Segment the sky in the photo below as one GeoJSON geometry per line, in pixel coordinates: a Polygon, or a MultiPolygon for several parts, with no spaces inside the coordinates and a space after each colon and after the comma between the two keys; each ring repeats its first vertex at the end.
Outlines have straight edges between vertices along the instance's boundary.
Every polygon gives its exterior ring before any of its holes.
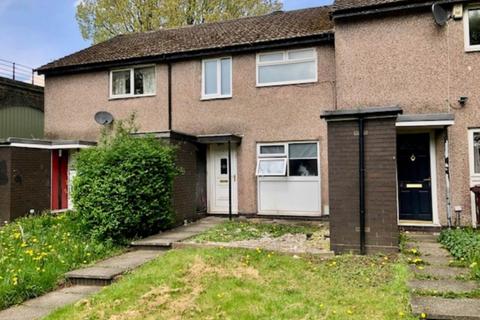
{"type": "MultiPolygon", "coordinates": [[[[78,0],[0,0],[0,59],[11,61],[35,68],[54,60],[75,52],[89,46],[90,42],[83,39],[80,33],[75,17],[75,5],[78,0]]],[[[291,10],[330,4],[333,0],[283,0],[284,10],[291,10]]]]}

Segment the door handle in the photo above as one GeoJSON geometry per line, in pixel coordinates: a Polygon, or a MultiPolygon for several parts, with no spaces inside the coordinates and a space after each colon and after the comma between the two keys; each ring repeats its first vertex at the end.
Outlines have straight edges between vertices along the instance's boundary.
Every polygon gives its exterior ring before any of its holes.
{"type": "Polygon", "coordinates": [[[423,180],[426,182],[430,182],[431,180],[431,178],[427,178],[423,180]]]}

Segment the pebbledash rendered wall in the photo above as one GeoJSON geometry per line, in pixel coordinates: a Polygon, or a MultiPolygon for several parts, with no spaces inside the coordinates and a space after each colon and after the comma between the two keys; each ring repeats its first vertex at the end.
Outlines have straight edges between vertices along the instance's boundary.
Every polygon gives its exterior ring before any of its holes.
{"type": "MultiPolygon", "coordinates": [[[[453,113],[455,117],[455,124],[449,128],[452,207],[462,206],[462,224],[471,225],[472,221],[469,182],[468,128],[480,127],[480,92],[477,87],[480,82],[480,52],[466,52],[464,44],[464,20],[450,20],[444,28],[436,25],[428,8],[424,11],[413,11],[364,17],[345,20],[335,20],[336,73],[338,106],[343,109],[395,105],[401,106],[404,114],[437,113],[453,113]],[[463,108],[457,101],[460,96],[468,96],[468,101],[463,108]]],[[[446,226],[445,181],[443,156],[444,148],[442,130],[435,130],[436,150],[437,184],[437,207],[441,224],[446,226]]]]}
{"type": "MultiPolygon", "coordinates": [[[[257,185],[255,173],[256,161],[256,143],[263,142],[318,140],[320,144],[321,197],[323,206],[328,206],[327,141],[326,124],[318,118],[322,111],[332,109],[335,101],[334,87],[335,69],[333,42],[316,46],[318,57],[318,82],[308,84],[256,87],[256,53],[232,55],[232,98],[201,101],[201,59],[172,63],[172,130],[192,135],[229,133],[242,136],[242,142],[238,150],[238,178],[239,212],[243,214],[257,214],[257,185]]],[[[46,77],[45,98],[45,133],[48,138],[95,140],[98,136],[100,128],[93,120],[95,112],[102,110],[112,113],[115,119],[127,118],[132,112],[136,112],[140,132],[159,132],[168,130],[168,82],[167,65],[161,64],[156,66],[156,96],[148,97],[109,100],[109,70],[78,74],[46,77]]]]}

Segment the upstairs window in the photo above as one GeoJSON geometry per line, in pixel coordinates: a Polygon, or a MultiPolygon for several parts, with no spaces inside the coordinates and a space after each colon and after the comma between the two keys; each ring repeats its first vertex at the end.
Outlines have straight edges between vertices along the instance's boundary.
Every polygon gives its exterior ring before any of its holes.
{"type": "Polygon", "coordinates": [[[316,82],[317,80],[317,54],[314,48],[308,49],[292,50],[264,53],[257,54],[257,86],[268,86],[292,84],[316,82]]]}
{"type": "Polygon", "coordinates": [[[110,74],[110,98],[123,98],[154,95],[156,86],[155,75],[155,66],[142,66],[144,67],[139,67],[117,70],[112,70],[110,74]]]}
{"type": "Polygon", "coordinates": [[[470,7],[465,10],[464,18],[465,40],[465,47],[466,51],[480,51],[480,5],[475,7],[470,7]]]}
{"type": "Polygon", "coordinates": [[[229,56],[225,58],[202,60],[202,99],[207,99],[228,98],[232,96],[232,60],[229,56]]]}

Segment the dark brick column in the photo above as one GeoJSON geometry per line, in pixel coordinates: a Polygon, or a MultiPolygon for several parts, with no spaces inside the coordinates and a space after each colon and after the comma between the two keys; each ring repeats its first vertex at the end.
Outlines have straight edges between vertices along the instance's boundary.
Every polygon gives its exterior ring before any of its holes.
{"type": "Polygon", "coordinates": [[[402,111],[398,108],[373,108],[356,110],[327,112],[323,117],[328,121],[328,152],[330,208],[330,224],[331,246],[336,253],[355,252],[360,253],[360,222],[359,123],[358,118],[364,118],[365,200],[365,247],[367,253],[386,252],[398,251],[397,202],[396,179],[396,129],[395,125],[397,114],[402,111]]]}
{"type": "Polygon", "coordinates": [[[24,148],[11,148],[11,198],[10,219],[15,219],[29,214],[32,209],[37,213],[50,209],[50,194],[51,188],[50,184],[51,164],[51,150],[24,148]]]}

